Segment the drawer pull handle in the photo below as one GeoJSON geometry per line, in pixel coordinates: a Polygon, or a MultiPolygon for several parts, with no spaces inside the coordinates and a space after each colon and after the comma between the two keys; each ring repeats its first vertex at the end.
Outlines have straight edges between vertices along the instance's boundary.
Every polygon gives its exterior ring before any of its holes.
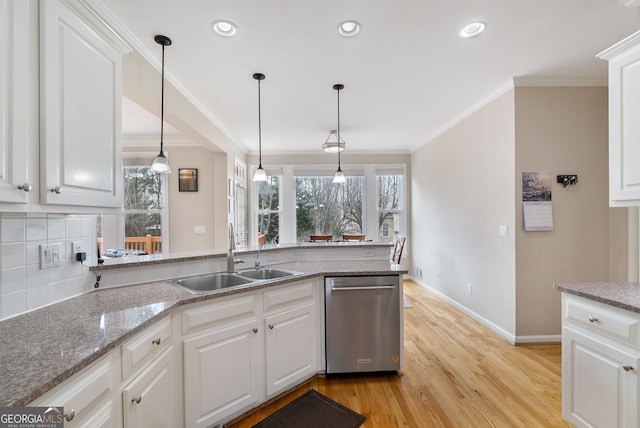
{"type": "Polygon", "coordinates": [[[64,413],[64,417],[67,422],[71,422],[74,419],[75,415],[75,411],[76,410],[72,409],[67,412],[64,413]]]}
{"type": "Polygon", "coordinates": [[[628,372],[633,370],[633,367],[627,364],[623,364],[622,369],[623,367],[623,370],[628,372]]]}
{"type": "Polygon", "coordinates": [[[161,341],[161,338],[157,338],[153,340],[152,339],[152,344],[156,345],[160,345],[161,341]]]}
{"type": "Polygon", "coordinates": [[[598,321],[599,320],[595,317],[591,315],[588,318],[589,322],[594,323],[598,321]]]}
{"type": "Polygon", "coordinates": [[[275,327],[273,326],[275,325],[271,324],[267,326],[270,328],[268,329],[272,329],[275,327]]]}
{"type": "Polygon", "coordinates": [[[25,184],[18,185],[17,188],[26,192],[28,192],[32,190],[32,186],[28,183],[23,183],[25,184]]]}
{"type": "Polygon", "coordinates": [[[62,188],[59,186],[55,186],[55,187],[50,189],[50,192],[58,194],[61,194],[62,188]]]}
{"type": "Polygon", "coordinates": [[[254,333],[258,333],[258,328],[253,328],[252,330],[254,333]]]}
{"type": "Polygon", "coordinates": [[[141,402],[142,398],[141,394],[136,397],[132,398],[131,402],[137,404],[139,404],[141,402]]]}

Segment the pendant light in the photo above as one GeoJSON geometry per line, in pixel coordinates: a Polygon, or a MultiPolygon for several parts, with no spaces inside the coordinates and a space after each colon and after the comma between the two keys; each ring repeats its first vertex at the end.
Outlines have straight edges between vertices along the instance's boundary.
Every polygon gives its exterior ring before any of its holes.
{"type": "Polygon", "coordinates": [[[261,96],[260,98],[261,90],[261,81],[265,79],[265,75],[261,73],[253,73],[253,78],[258,81],[258,123],[259,145],[259,165],[255,172],[253,176],[253,182],[267,182],[267,176],[266,172],[263,167],[261,161],[261,96]]]}
{"type": "Polygon", "coordinates": [[[163,148],[164,108],[164,55],[165,47],[173,44],[170,38],[163,35],[156,35],[154,39],[156,42],[162,46],[162,80],[161,103],[161,123],[160,146],[160,151],[154,160],[150,169],[157,173],[165,173],[167,174],[172,172],[168,160],[163,152],[163,148]]]}
{"type": "MultiPolygon", "coordinates": [[[[338,118],[337,125],[337,140],[338,144],[342,142],[344,149],[344,142],[340,136],[340,90],[344,89],[344,85],[340,84],[334,84],[333,89],[337,91],[337,113],[338,118]]],[[[337,150],[338,156],[338,168],[335,174],[333,179],[333,183],[338,184],[343,184],[346,182],[346,178],[344,174],[341,169],[341,163],[340,154],[342,150],[339,149],[339,145],[337,150]]]]}

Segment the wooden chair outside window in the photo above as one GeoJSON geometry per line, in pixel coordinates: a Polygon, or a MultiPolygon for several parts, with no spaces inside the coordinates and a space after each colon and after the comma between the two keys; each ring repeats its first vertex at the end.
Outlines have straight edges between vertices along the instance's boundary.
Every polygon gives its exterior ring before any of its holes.
{"type": "Polygon", "coordinates": [[[365,239],[365,235],[343,235],[342,237],[343,241],[364,241],[365,239]]]}
{"type": "Polygon", "coordinates": [[[391,255],[391,261],[396,264],[400,264],[400,262],[402,255],[406,239],[406,236],[398,236],[391,255]]]}
{"type": "Polygon", "coordinates": [[[311,242],[325,242],[332,241],[332,235],[310,235],[309,240],[311,242]]]}

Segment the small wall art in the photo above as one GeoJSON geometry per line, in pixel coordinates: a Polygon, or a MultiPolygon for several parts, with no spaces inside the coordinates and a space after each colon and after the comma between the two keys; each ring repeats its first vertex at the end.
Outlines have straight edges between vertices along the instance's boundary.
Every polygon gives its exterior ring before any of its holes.
{"type": "Polygon", "coordinates": [[[179,186],[179,192],[198,192],[198,168],[180,168],[178,172],[179,186]]]}

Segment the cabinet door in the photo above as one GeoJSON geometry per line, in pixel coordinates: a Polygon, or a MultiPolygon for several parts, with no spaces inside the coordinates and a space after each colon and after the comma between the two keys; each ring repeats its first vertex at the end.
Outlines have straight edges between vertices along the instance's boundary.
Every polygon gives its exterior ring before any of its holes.
{"type": "Polygon", "coordinates": [[[64,426],[90,428],[119,426],[120,415],[113,401],[114,381],[117,370],[110,355],[88,367],[55,389],[34,401],[28,406],[60,406],[64,407],[66,421],[64,426]]]}
{"type": "Polygon", "coordinates": [[[640,205],[640,145],[640,88],[640,45],[637,44],[640,39],[640,32],[622,42],[620,46],[630,46],[621,50],[619,45],[610,49],[616,54],[610,59],[609,66],[609,142],[610,184],[610,205],[618,206],[640,205]]]}
{"type": "Polygon", "coordinates": [[[257,317],[227,327],[193,336],[184,341],[184,397],[185,425],[189,427],[208,427],[235,413],[248,407],[263,396],[264,380],[264,370],[262,365],[263,357],[260,352],[262,333],[259,329],[257,317]]]}
{"type": "Polygon", "coordinates": [[[640,355],[634,355],[590,337],[570,328],[563,327],[563,417],[578,427],[604,427],[617,428],[638,426],[638,374],[640,355]]]}
{"type": "Polygon", "coordinates": [[[314,374],[317,370],[317,358],[319,337],[317,333],[316,304],[308,304],[302,307],[273,315],[265,318],[266,382],[267,396],[270,396],[291,386],[301,380],[314,374]]]}
{"type": "Polygon", "coordinates": [[[54,204],[99,207],[122,207],[121,128],[121,55],[117,50],[59,0],[40,1],[40,79],[41,83],[40,92],[40,158],[41,170],[40,203],[45,204],[54,204]]]}
{"type": "Polygon", "coordinates": [[[29,177],[28,152],[37,142],[37,128],[30,127],[34,113],[37,114],[37,80],[35,72],[37,62],[32,57],[37,53],[37,6],[31,1],[11,0],[0,2],[0,202],[27,204],[31,182],[29,177]]]}
{"type": "Polygon", "coordinates": [[[130,383],[123,389],[124,428],[143,427],[174,428],[178,422],[176,409],[177,393],[173,352],[174,348],[170,347],[158,357],[130,383]]]}

